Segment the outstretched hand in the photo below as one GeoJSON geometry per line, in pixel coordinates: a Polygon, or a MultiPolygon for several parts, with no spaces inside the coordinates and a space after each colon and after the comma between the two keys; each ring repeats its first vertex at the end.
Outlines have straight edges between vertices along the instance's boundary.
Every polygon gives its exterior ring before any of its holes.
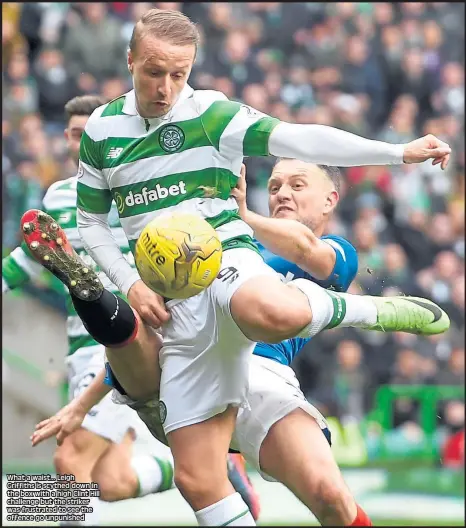
{"type": "Polygon", "coordinates": [[[137,312],[144,322],[155,329],[159,328],[170,319],[170,315],[165,306],[163,298],[147,286],[142,280],[137,280],[132,286],[128,292],[127,296],[130,304],[137,312]]]}
{"type": "Polygon", "coordinates": [[[246,179],[246,168],[244,164],[242,164],[240,173],[240,177],[238,179],[237,184],[235,188],[231,190],[231,194],[236,200],[238,204],[239,212],[240,216],[244,219],[247,214],[248,210],[246,200],[246,192],[247,188],[246,179]]]}
{"type": "Polygon", "coordinates": [[[405,164],[419,163],[432,159],[432,165],[436,165],[441,164],[442,171],[446,168],[450,159],[451,149],[449,145],[431,134],[428,135],[410,142],[405,145],[404,150],[403,160],[405,164]]]}
{"type": "Polygon", "coordinates": [[[86,413],[78,403],[74,400],[59,411],[53,416],[44,420],[37,424],[33,433],[30,438],[33,447],[53,436],[56,436],[57,445],[61,445],[67,436],[68,436],[81,427],[83,421],[86,413]]]}

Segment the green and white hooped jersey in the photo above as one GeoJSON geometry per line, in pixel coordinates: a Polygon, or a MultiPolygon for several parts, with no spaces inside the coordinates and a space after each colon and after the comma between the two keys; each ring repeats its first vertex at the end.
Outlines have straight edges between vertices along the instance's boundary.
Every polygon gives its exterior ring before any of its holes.
{"type": "Polygon", "coordinates": [[[279,121],[240,103],[229,101],[222,93],[215,91],[195,91],[187,85],[172,110],[164,118],[144,119],[137,113],[134,90],[97,109],[89,119],[81,143],[78,177],[78,209],[92,215],[105,215],[109,210],[113,199],[117,206],[121,224],[133,249],[140,233],[147,223],[157,215],[171,212],[200,214],[216,229],[225,249],[242,245],[254,246],[251,229],[239,218],[236,201],[230,197],[230,190],[235,187],[244,156],[269,155],[268,142],[270,134],[279,121]]]}
{"type": "MultiPolygon", "coordinates": [[[[77,187],[77,177],[72,178],[52,184],[43,199],[43,210],[52,216],[61,225],[74,249],[87,265],[98,272],[99,277],[105,287],[114,293],[118,293],[117,287],[111,283],[107,276],[101,271],[99,271],[96,264],[86,252],[78,233],[76,215],[77,187]]],[[[28,247],[23,243],[21,247],[17,248],[7,257],[3,259],[2,272],[2,278],[10,290],[17,287],[42,271],[49,273],[31,257],[28,247]]],[[[67,331],[69,346],[69,355],[84,347],[93,346],[99,344],[88,334],[74,308],[67,288],[63,284],[63,292],[66,296],[67,320],[67,331]]],[[[109,216],[109,222],[113,235],[118,243],[123,254],[132,267],[135,267],[134,258],[123,230],[120,225],[115,205],[113,203],[109,216]]]]}

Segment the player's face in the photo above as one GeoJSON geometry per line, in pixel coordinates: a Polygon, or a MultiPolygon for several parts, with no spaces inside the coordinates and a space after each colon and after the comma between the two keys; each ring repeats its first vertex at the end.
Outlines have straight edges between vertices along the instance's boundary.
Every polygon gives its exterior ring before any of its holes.
{"type": "Polygon", "coordinates": [[[173,106],[176,102],[180,93],[185,86],[192,68],[195,56],[195,45],[178,46],[159,40],[147,34],[139,40],[136,50],[128,52],[128,67],[132,75],[137,101],[138,111],[142,117],[152,118],[164,116],[173,106]]]}
{"type": "Polygon", "coordinates": [[[334,208],[338,200],[338,195],[331,181],[323,171],[316,165],[296,160],[283,160],[276,165],[268,182],[269,202],[270,215],[275,218],[284,218],[297,220],[314,230],[323,228],[329,214],[334,208]]]}
{"type": "Polygon", "coordinates": [[[73,160],[77,165],[79,158],[80,142],[84,129],[89,118],[89,116],[81,115],[73,115],[70,119],[67,127],[64,132],[67,144],[68,153],[73,160]]]}

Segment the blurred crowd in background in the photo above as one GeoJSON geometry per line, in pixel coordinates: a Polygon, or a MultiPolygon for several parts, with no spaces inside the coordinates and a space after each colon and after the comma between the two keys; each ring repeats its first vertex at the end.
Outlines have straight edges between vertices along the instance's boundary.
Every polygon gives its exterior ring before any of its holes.
{"type": "MultiPolygon", "coordinates": [[[[315,338],[294,365],[306,395],[329,413],[343,418],[361,419],[372,406],[374,392],[381,383],[464,385],[464,98],[464,3],[433,2],[369,3],[176,3],[6,3],[2,3],[3,173],[3,254],[19,244],[19,219],[26,208],[39,207],[45,189],[53,182],[73,175],[74,167],[67,159],[63,136],[65,103],[76,94],[100,93],[111,99],[133,88],[126,66],[126,50],[134,23],[151,7],[181,10],[199,24],[202,40],[190,82],[195,89],[215,89],[284,121],[331,125],[363,136],[393,143],[404,143],[429,132],[450,143],[454,153],[446,172],[429,164],[345,169],[341,203],[328,231],[347,237],[359,251],[360,270],[350,292],[380,295],[406,294],[428,297],[440,304],[450,316],[453,328],[447,334],[428,338],[402,334],[366,333],[351,329],[327,331],[315,338]]],[[[269,158],[247,159],[250,207],[267,215],[266,182],[275,160],[269,158]]],[[[439,411],[439,423],[453,432],[464,428],[464,402],[449,401],[439,411]]],[[[413,427],[417,420],[418,404],[402,399],[396,405],[394,425],[413,427]]]]}

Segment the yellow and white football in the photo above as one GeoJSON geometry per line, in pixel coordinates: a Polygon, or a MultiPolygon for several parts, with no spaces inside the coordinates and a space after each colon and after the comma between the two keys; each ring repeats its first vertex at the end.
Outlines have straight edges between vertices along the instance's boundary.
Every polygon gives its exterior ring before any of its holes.
{"type": "Polygon", "coordinates": [[[208,222],[199,216],[187,214],[174,215],[157,217],[144,227],[138,239],[135,250],[135,262],[141,278],[152,290],[169,299],[186,299],[199,293],[213,282],[220,271],[222,256],[222,248],[220,240],[215,230],[210,226],[208,222]]]}

